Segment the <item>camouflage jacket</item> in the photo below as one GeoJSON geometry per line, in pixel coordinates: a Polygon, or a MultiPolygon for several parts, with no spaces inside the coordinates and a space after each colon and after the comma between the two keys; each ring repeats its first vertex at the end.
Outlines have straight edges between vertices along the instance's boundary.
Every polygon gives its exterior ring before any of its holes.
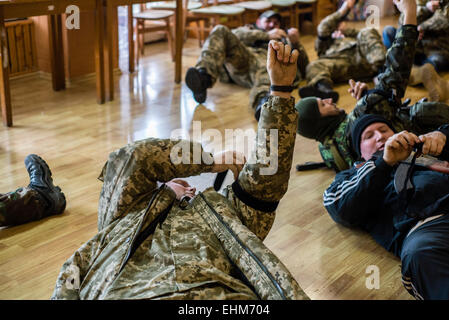
{"type": "MultiPolygon", "coordinates": [[[[427,0],[417,0],[417,16],[418,24],[424,32],[424,38],[418,42],[416,51],[426,53],[427,48],[432,51],[444,51],[449,57],[449,37],[447,36],[449,32],[449,0],[440,0],[440,8],[433,12],[430,11],[426,6],[427,0]]],[[[399,21],[399,25],[402,25],[403,21],[403,14],[401,14],[399,21]]]]}
{"type": "MultiPolygon", "coordinates": [[[[401,131],[405,129],[417,132],[424,130],[418,127],[423,108],[422,104],[417,104],[411,107],[411,109],[402,111],[401,106],[401,100],[404,95],[409,77],[414,58],[415,48],[418,34],[416,26],[402,26],[398,31],[393,44],[387,53],[385,71],[378,76],[379,82],[375,89],[367,94],[358,101],[354,109],[339,126],[332,137],[328,137],[319,147],[321,155],[329,167],[335,167],[336,157],[341,159],[338,166],[337,171],[344,170],[352,166],[357,157],[352,150],[350,133],[351,129],[351,124],[359,117],[364,114],[379,114],[390,120],[397,131],[401,131]]],[[[439,121],[436,117],[433,121],[439,121]]]]}
{"type": "Polygon", "coordinates": [[[211,171],[213,157],[203,151],[200,144],[187,141],[148,139],[130,144],[110,154],[100,176],[104,181],[99,203],[98,222],[98,233],[80,248],[63,264],[51,299],[308,299],[284,265],[262,242],[268,233],[275,218],[273,203],[277,203],[286,191],[291,168],[296,131],[297,113],[293,110],[294,99],[282,99],[278,97],[271,97],[264,106],[259,124],[259,132],[274,129],[279,132],[278,159],[278,169],[275,175],[260,176],[261,169],[268,167],[258,152],[254,154],[254,160],[246,163],[236,183],[228,187],[223,195],[209,189],[197,195],[192,201],[185,203],[177,201],[174,191],[165,184],[158,187],[156,183],[211,171]]]}
{"type": "Polygon", "coordinates": [[[339,23],[343,21],[346,15],[343,14],[339,11],[337,11],[323,19],[318,26],[317,30],[318,36],[315,43],[315,49],[319,58],[348,57],[353,57],[355,53],[357,45],[357,41],[356,39],[359,31],[356,29],[348,28],[344,29],[343,33],[346,37],[339,39],[332,39],[332,33],[337,30],[339,23]]]}

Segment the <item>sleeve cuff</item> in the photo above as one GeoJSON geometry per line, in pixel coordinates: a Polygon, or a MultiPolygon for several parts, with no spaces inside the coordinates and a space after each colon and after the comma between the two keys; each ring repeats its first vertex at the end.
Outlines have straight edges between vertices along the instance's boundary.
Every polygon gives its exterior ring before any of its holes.
{"type": "Polygon", "coordinates": [[[235,181],[232,185],[232,189],[237,198],[243,202],[243,203],[252,208],[263,212],[272,212],[276,210],[279,203],[278,201],[274,202],[265,201],[255,198],[244,190],[243,189],[238,182],[239,181],[235,181]]]}
{"type": "Polygon", "coordinates": [[[391,166],[386,163],[383,158],[384,157],[378,157],[374,162],[377,169],[379,172],[379,170],[385,173],[386,174],[390,174],[393,170],[394,166],[391,166]]]}

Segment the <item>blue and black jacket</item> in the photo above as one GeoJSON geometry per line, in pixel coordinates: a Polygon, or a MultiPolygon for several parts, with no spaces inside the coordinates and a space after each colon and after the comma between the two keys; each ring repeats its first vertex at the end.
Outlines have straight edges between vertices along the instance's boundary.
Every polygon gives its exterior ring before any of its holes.
{"type": "MultiPolygon", "coordinates": [[[[434,171],[424,166],[416,165],[411,177],[414,188],[405,208],[401,204],[400,198],[394,187],[394,176],[397,166],[388,166],[381,157],[367,161],[363,164],[355,165],[349,169],[338,173],[334,181],[325,192],[323,198],[325,207],[334,221],[348,227],[361,229],[367,232],[382,246],[396,255],[400,256],[403,240],[411,228],[421,219],[440,214],[449,213],[449,174],[434,171]]],[[[443,160],[449,160],[449,125],[444,125],[437,129],[447,136],[446,144],[439,158],[443,160]]]]}

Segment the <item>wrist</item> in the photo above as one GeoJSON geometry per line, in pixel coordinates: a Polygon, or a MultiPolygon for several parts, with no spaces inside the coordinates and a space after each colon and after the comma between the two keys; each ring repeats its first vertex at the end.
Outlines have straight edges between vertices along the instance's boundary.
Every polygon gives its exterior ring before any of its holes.
{"type": "Polygon", "coordinates": [[[384,155],[383,158],[384,162],[388,165],[392,167],[396,165],[397,163],[398,162],[392,159],[390,159],[384,155]]]}
{"type": "Polygon", "coordinates": [[[289,99],[292,97],[291,94],[291,92],[274,91],[272,91],[269,93],[273,96],[277,96],[282,98],[289,99]]]}

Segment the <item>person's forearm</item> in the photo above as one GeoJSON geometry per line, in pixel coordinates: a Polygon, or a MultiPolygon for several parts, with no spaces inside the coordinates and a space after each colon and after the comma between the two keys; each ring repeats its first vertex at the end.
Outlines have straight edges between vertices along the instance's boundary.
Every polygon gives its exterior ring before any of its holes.
{"type": "Polygon", "coordinates": [[[404,16],[404,25],[417,25],[417,18],[416,9],[415,11],[411,10],[411,11],[405,13],[404,16]]]}

